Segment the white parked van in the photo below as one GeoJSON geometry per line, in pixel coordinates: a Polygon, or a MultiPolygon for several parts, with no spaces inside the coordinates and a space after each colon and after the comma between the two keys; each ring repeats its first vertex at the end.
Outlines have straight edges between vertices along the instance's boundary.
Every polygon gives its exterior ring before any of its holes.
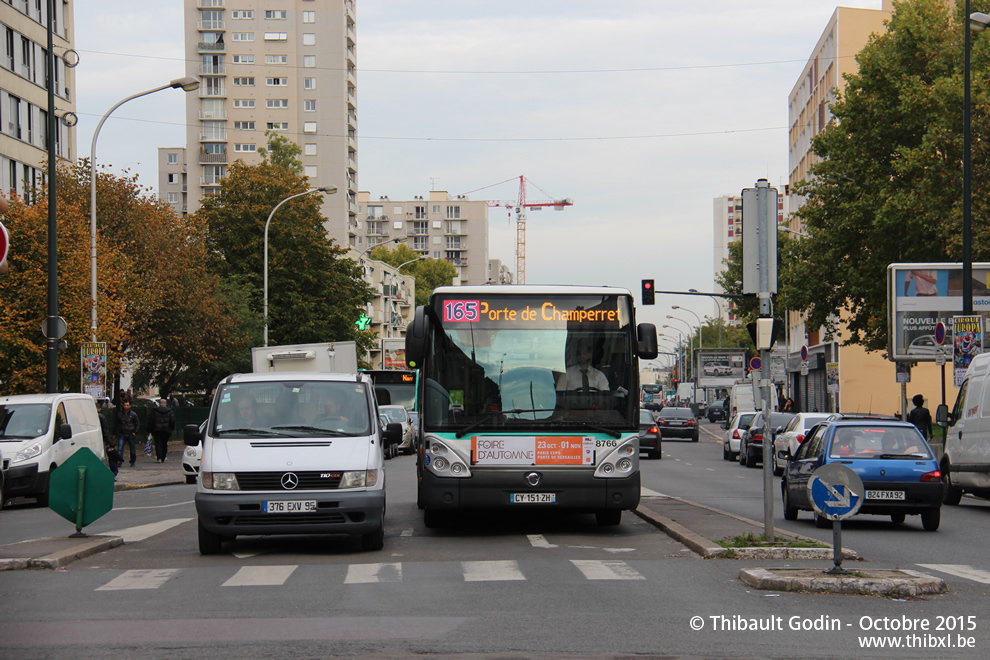
{"type": "Polygon", "coordinates": [[[982,353],[975,356],[970,364],[951,413],[945,416],[944,405],[937,411],[936,422],[947,423],[944,452],[940,462],[940,470],[946,483],[945,504],[958,505],[963,492],[990,499],[990,385],[990,353],[982,353]]]}
{"type": "Polygon", "coordinates": [[[222,542],[241,535],[346,534],[360,538],[363,550],[379,550],[384,544],[385,483],[383,443],[401,440],[401,425],[381,426],[372,380],[366,374],[296,373],[233,374],[218,385],[210,415],[202,433],[195,424],[184,427],[184,444],[194,446],[202,440],[202,461],[195,501],[198,517],[200,554],[219,553],[222,542]]]}
{"type": "Polygon", "coordinates": [[[0,397],[0,444],[4,458],[8,465],[5,481],[5,497],[27,496],[36,498],[39,505],[48,506],[50,473],[82,447],[87,447],[103,460],[105,452],[95,400],[89,395],[64,393],[23,395],[0,397]]]}
{"type": "MultiPolygon", "coordinates": [[[[763,407],[762,393],[754,381],[749,380],[734,385],[730,391],[730,407],[728,413],[730,417],[738,412],[749,411],[761,411],[763,407]]],[[[777,387],[771,383],[769,407],[770,411],[777,411],[778,407],[777,387]]]]}

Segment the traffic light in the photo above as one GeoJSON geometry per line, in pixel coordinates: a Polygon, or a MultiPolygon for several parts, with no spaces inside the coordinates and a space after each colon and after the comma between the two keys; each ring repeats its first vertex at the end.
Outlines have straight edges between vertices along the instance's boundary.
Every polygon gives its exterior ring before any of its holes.
{"type": "Polygon", "coordinates": [[[642,282],[642,305],[655,305],[655,296],[654,279],[644,279],[642,282]]]}
{"type": "Polygon", "coordinates": [[[672,379],[672,385],[676,393],[679,383],[679,381],[677,378],[673,378],[675,379],[672,379]]]}

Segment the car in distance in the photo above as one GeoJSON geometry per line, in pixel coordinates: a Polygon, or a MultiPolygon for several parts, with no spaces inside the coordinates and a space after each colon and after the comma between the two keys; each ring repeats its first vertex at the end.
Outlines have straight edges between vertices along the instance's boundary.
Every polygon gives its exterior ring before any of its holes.
{"type": "MultiPolygon", "coordinates": [[[[742,435],[740,443],[739,463],[744,466],[753,467],[763,462],[763,445],[765,426],[765,421],[764,413],[760,410],[753,419],[749,427],[742,435]]],[[[794,414],[785,412],[770,412],[769,425],[771,437],[771,450],[773,446],[772,442],[777,433],[790,421],[794,414]]]]}
{"type": "MultiPolygon", "coordinates": [[[[202,443],[192,446],[185,447],[181,461],[181,465],[186,484],[195,484],[199,474],[202,460],[202,443]]],[[[199,434],[202,436],[206,424],[205,420],[199,427],[199,434]]]]}
{"type": "Polygon", "coordinates": [[[662,441],[660,431],[652,413],[648,410],[640,409],[639,443],[641,453],[645,453],[649,458],[662,459],[662,441]]]}
{"type": "Polygon", "coordinates": [[[757,411],[745,411],[735,413],[731,419],[720,426],[727,431],[723,436],[723,460],[733,460],[738,458],[742,435],[749,427],[757,411]]]}
{"type": "Polygon", "coordinates": [[[402,437],[401,441],[396,448],[397,453],[410,454],[415,452],[413,424],[405,408],[401,405],[384,405],[379,407],[379,413],[385,415],[388,419],[390,423],[397,423],[402,425],[402,437]]]}
{"type": "MultiPolygon", "coordinates": [[[[784,519],[796,520],[800,510],[814,511],[806,488],[814,470],[830,463],[841,463],[854,470],[863,482],[865,493],[859,514],[889,515],[893,523],[903,523],[907,515],[920,515],[923,529],[934,532],[939,526],[944,487],[938,463],[928,443],[913,424],[898,421],[854,419],[822,422],[810,429],[807,437],[793,456],[783,450],[778,458],[787,460],[781,486],[784,519]]],[[[829,520],[816,515],[816,523],[821,527],[831,526],[829,520]]]]}
{"type": "Polygon", "coordinates": [[[693,410],[688,407],[668,407],[664,406],[655,416],[656,421],[662,438],[681,438],[699,442],[699,430],[693,410]]]}
{"type": "Polygon", "coordinates": [[[726,406],[726,399],[718,399],[708,406],[706,413],[706,415],[710,423],[712,423],[725,420],[727,415],[726,406]]]}
{"type": "Polygon", "coordinates": [[[933,358],[937,355],[940,347],[933,335],[924,335],[914,339],[908,347],[906,353],[913,356],[933,358]]]}
{"type": "Polygon", "coordinates": [[[772,460],[774,476],[782,476],[785,464],[777,458],[780,450],[787,449],[792,456],[796,453],[799,446],[805,439],[807,431],[816,424],[829,418],[830,413],[799,412],[794,415],[781,432],[775,436],[772,460]]]}

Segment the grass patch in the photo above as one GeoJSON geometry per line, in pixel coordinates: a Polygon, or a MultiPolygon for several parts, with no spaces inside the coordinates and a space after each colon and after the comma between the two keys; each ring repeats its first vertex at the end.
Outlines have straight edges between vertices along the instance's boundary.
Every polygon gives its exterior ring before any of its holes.
{"type": "Polygon", "coordinates": [[[718,545],[727,548],[768,547],[809,548],[828,548],[829,546],[820,542],[811,540],[799,540],[777,537],[779,539],[771,543],[767,541],[765,535],[759,534],[748,533],[717,541],[718,545]]]}

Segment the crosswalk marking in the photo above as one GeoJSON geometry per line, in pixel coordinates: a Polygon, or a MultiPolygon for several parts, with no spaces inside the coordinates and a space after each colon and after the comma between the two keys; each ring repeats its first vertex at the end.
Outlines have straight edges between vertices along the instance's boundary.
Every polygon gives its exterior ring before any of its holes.
{"type": "Polygon", "coordinates": [[[533,547],[542,548],[554,548],[558,546],[554,544],[550,544],[543,535],[539,534],[535,534],[531,535],[526,535],[533,547]]]}
{"type": "Polygon", "coordinates": [[[178,518],[176,519],[169,519],[158,522],[103,533],[103,535],[110,536],[120,536],[126,544],[141,541],[163,532],[185,522],[192,520],[192,518],[178,518]]]}
{"type": "Polygon", "coordinates": [[[400,582],[402,579],[402,563],[373,563],[371,564],[354,564],[350,565],[344,583],[349,584],[389,582],[400,582]]]}
{"type": "Polygon", "coordinates": [[[526,579],[520,570],[517,562],[513,560],[505,560],[501,561],[469,561],[461,562],[464,579],[467,582],[524,580],[526,579]]]}
{"type": "Polygon", "coordinates": [[[976,569],[967,565],[945,564],[916,564],[921,567],[953,575],[985,584],[990,584],[990,572],[984,570],[976,569]]]}
{"type": "Polygon", "coordinates": [[[297,566],[274,566],[246,566],[239,569],[236,573],[221,586],[227,587],[234,586],[282,586],[297,566]]]}
{"type": "Polygon", "coordinates": [[[180,569],[151,569],[149,570],[128,570],[96,590],[100,591],[119,590],[133,590],[156,589],[160,587],[180,569]]]}
{"type": "Polygon", "coordinates": [[[646,578],[629,566],[626,562],[619,560],[570,560],[589,580],[645,580],[646,578]]]}

